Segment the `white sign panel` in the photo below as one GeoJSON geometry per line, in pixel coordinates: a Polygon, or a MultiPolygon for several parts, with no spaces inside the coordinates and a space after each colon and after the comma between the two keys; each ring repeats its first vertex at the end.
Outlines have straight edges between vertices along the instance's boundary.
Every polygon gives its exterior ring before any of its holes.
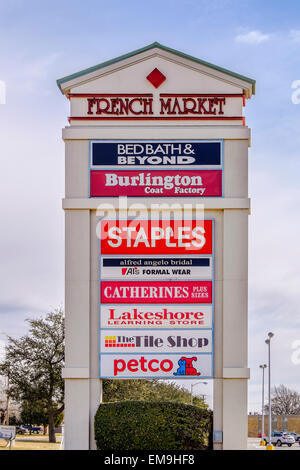
{"type": "Polygon", "coordinates": [[[159,378],[166,379],[211,378],[213,375],[212,354],[209,354],[126,354],[104,354],[100,355],[100,378],[114,378],[118,379],[125,378],[159,378]]]}
{"type": "Polygon", "coordinates": [[[153,304],[141,304],[137,305],[133,304],[102,304],[100,314],[101,328],[164,328],[212,328],[212,318],[213,310],[212,305],[198,304],[164,304],[159,305],[153,304]]]}
{"type": "Polygon", "coordinates": [[[101,257],[101,279],[118,279],[122,280],[126,279],[130,280],[135,279],[149,279],[153,280],[170,279],[174,278],[179,279],[212,279],[212,257],[173,257],[169,256],[159,257],[142,256],[138,257],[127,256],[117,257],[107,257],[101,257]]]}
{"type": "Polygon", "coordinates": [[[101,338],[100,353],[112,353],[116,352],[123,353],[141,353],[180,353],[184,354],[203,353],[212,353],[212,330],[207,330],[203,329],[199,330],[183,330],[177,329],[176,331],[172,330],[158,330],[154,331],[144,330],[129,330],[122,329],[118,330],[101,330],[101,338]]]}
{"type": "Polygon", "coordinates": [[[15,426],[11,426],[1,425],[0,428],[0,438],[3,439],[15,439],[16,433],[16,428],[15,426]]]}

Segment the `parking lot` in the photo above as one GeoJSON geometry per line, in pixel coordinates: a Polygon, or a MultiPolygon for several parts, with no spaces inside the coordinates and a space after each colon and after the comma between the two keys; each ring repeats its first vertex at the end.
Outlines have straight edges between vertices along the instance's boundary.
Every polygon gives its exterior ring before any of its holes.
{"type": "MultiPolygon", "coordinates": [[[[262,446],[260,446],[260,439],[258,438],[248,438],[248,450],[266,450],[266,448],[262,446]]],[[[297,450],[299,451],[300,450],[300,446],[298,442],[289,447],[286,445],[284,445],[280,447],[274,447],[274,450],[297,450]]]]}

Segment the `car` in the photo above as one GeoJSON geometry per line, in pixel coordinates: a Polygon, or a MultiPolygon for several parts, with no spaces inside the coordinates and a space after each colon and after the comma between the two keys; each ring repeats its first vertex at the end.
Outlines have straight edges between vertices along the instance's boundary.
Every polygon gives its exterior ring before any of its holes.
{"type": "Polygon", "coordinates": [[[22,435],[26,434],[27,430],[25,427],[21,426],[17,426],[16,429],[16,434],[20,434],[22,435]]]}
{"type": "Polygon", "coordinates": [[[41,431],[42,430],[41,427],[33,426],[31,428],[32,433],[39,434],[41,431]]]}
{"type": "Polygon", "coordinates": [[[290,435],[293,436],[296,442],[298,441],[300,445],[300,435],[294,432],[289,432],[290,435]]]}
{"type": "Polygon", "coordinates": [[[27,432],[37,434],[39,434],[41,431],[42,430],[41,427],[34,426],[30,425],[24,425],[23,428],[25,428],[27,432]]]}
{"type": "Polygon", "coordinates": [[[295,438],[288,433],[284,432],[273,432],[271,436],[271,443],[275,445],[275,446],[279,446],[286,445],[290,447],[295,443],[295,438]]]}

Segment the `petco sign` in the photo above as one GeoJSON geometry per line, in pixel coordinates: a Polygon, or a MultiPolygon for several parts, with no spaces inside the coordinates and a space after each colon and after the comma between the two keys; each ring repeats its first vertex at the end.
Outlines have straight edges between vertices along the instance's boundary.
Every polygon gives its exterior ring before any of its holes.
{"type": "Polygon", "coordinates": [[[200,377],[205,378],[212,377],[212,368],[213,364],[211,355],[197,354],[162,354],[158,355],[152,354],[118,354],[101,355],[100,360],[100,376],[103,378],[160,378],[165,379],[188,378],[200,377]]]}

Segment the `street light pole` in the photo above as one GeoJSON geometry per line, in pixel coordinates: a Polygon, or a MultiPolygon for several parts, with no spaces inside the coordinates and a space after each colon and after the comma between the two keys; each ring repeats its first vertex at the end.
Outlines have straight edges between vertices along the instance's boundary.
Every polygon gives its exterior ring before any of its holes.
{"type": "Polygon", "coordinates": [[[260,445],[265,445],[264,434],[264,372],[266,367],[267,369],[267,365],[265,364],[259,366],[262,370],[262,425],[261,440],[260,445]]]}
{"type": "Polygon", "coordinates": [[[201,383],[206,385],[207,384],[209,383],[204,381],[203,381],[199,381],[194,384],[191,384],[191,405],[193,405],[193,387],[196,385],[201,383]]]}
{"type": "MultiPolygon", "coordinates": [[[[9,413],[10,399],[9,395],[10,387],[10,379],[9,370],[8,368],[7,375],[7,382],[6,399],[6,406],[5,421],[6,425],[9,425],[9,413]]],[[[4,332],[0,332],[0,334],[7,336],[8,335],[4,332]]]]}
{"type": "Polygon", "coordinates": [[[270,353],[271,338],[275,335],[271,332],[269,332],[268,335],[268,339],[265,340],[265,342],[268,346],[268,399],[269,417],[268,415],[269,421],[269,435],[268,444],[266,448],[268,450],[273,450],[274,448],[271,441],[272,427],[272,417],[271,396],[271,351],[270,353]]]}

